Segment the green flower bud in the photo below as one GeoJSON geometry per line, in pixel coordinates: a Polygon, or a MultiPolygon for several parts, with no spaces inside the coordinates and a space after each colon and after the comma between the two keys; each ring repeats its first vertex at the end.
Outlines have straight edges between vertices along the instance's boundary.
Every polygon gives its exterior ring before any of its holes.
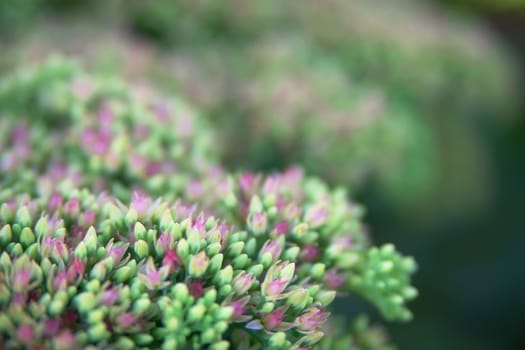
{"type": "Polygon", "coordinates": [[[208,344],[212,343],[215,339],[217,335],[216,336],[215,330],[214,330],[210,328],[208,329],[207,329],[202,333],[201,338],[202,344],[208,344]]]}
{"type": "Polygon", "coordinates": [[[173,286],[171,291],[173,296],[178,300],[184,301],[189,295],[189,291],[187,285],[183,283],[177,283],[177,284],[173,286]]]}
{"type": "Polygon", "coordinates": [[[23,255],[24,251],[23,246],[19,243],[14,243],[16,244],[8,245],[7,249],[10,254],[14,257],[18,257],[23,255]]]}
{"type": "Polygon", "coordinates": [[[219,253],[221,251],[222,247],[220,243],[218,242],[210,244],[206,247],[206,252],[208,256],[212,257],[219,253]]]}
{"type": "Polygon", "coordinates": [[[47,216],[42,216],[37,222],[35,226],[35,234],[38,236],[36,237],[41,237],[46,235],[48,230],[48,220],[47,216]]]}
{"type": "Polygon", "coordinates": [[[232,261],[232,265],[233,265],[235,269],[244,269],[249,263],[249,258],[246,254],[242,254],[238,256],[232,261]]]}
{"type": "Polygon", "coordinates": [[[288,297],[287,303],[291,305],[293,307],[301,310],[305,308],[307,304],[309,297],[308,291],[306,289],[302,288],[298,288],[292,291],[291,291],[288,297]]]}
{"type": "Polygon", "coordinates": [[[127,350],[131,350],[135,349],[135,342],[128,337],[124,336],[119,336],[115,343],[115,347],[118,349],[127,350]]]}
{"type": "Polygon", "coordinates": [[[264,266],[261,264],[255,264],[257,265],[253,265],[248,268],[248,272],[252,274],[256,277],[259,277],[262,273],[264,270],[264,266]]]}
{"type": "Polygon", "coordinates": [[[188,268],[188,272],[190,276],[195,277],[201,277],[206,271],[208,267],[209,263],[209,259],[206,255],[204,251],[202,251],[197,254],[191,258],[188,268]]]}
{"type": "Polygon", "coordinates": [[[11,227],[8,223],[8,225],[4,225],[0,231],[0,247],[4,248],[12,241],[13,237],[11,229],[11,227]]]}
{"type": "Polygon", "coordinates": [[[93,325],[89,327],[87,332],[89,337],[91,341],[96,342],[100,342],[109,339],[111,335],[107,329],[103,321],[93,325]]]}
{"type": "Polygon", "coordinates": [[[29,210],[26,206],[22,206],[17,210],[16,215],[16,222],[22,226],[23,227],[31,227],[32,223],[32,218],[29,210]]]}
{"type": "Polygon", "coordinates": [[[228,350],[230,345],[228,341],[223,340],[218,342],[213,343],[210,347],[210,350],[228,350]]]}
{"type": "Polygon", "coordinates": [[[216,274],[216,278],[215,279],[217,284],[220,285],[224,285],[229,284],[232,282],[233,276],[233,269],[231,265],[228,265],[225,267],[216,274]]]}
{"type": "Polygon", "coordinates": [[[263,304],[259,311],[263,313],[269,313],[273,311],[275,307],[275,304],[271,302],[267,302],[263,304]]]}
{"type": "Polygon", "coordinates": [[[36,239],[36,238],[32,231],[29,227],[25,227],[22,231],[19,238],[20,242],[24,247],[28,247],[37,240],[36,239]]]}
{"type": "Polygon", "coordinates": [[[133,230],[134,235],[137,240],[145,240],[146,238],[146,229],[142,223],[140,222],[136,222],[134,226],[134,232],[133,230]]]}
{"type": "Polygon", "coordinates": [[[34,243],[28,247],[25,252],[25,254],[29,256],[30,258],[34,260],[38,260],[40,256],[39,244],[38,243],[34,243]]]}
{"type": "Polygon", "coordinates": [[[268,349],[275,349],[275,350],[279,349],[283,349],[285,348],[286,340],[286,334],[283,332],[277,332],[270,337],[268,343],[268,349]]]}
{"type": "Polygon", "coordinates": [[[239,241],[234,243],[229,246],[227,252],[228,252],[228,256],[232,257],[236,257],[240,255],[242,253],[245,243],[241,241],[239,241]]]}
{"type": "Polygon", "coordinates": [[[77,309],[82,313],[87,313],[92,311],[95,307],[97,303],[97,300],[94,294],[90,292],[84,292],[79,294],[75,297],[74,301],[77,306],[77,309]]]}
{"type": "Polygon", "coordinates": [[[252,214],[261,212],[263,210],[263,206],[261,201],[259,197],[256,195],[254,196],[253,196],[250,202],[249,211],[252,214]]]}
{"type": "Polygon", "coordinates": [[[141,298],[135,301],[133,305],[133,308],[136,313],[141,315],[146,313],[150,307],[151,306],[151,302],[147,297],[145,298],[141,298]]]}
{"type": "Polygon", "coordinates": [[[298,246],[294,246],[285,250],[282,256],[283,259],[285,260],[292,261],[296,261],[300,253],[300,249],[298,246]]]}
{"type": "Polygon", "coordinates": [[[182,261],[186,261],[186,260],[189,255],[189,247],[188,242],[184,239],[180,239],[177,244],[177,253],[182,260],[182,261]]]}
{"type": "Polygon", "coordinates": [[[215,311],[214,316],[216,320],[228,321],[233,315],[234,310],[233,307],[229,306],[224,306],[219,308],[215,311]]]}
{"type": "Polygon", "coordinates": [[[210,260],[209,269],[210,273],[214,273],[218,272],[221,268],[223,261],[223,254],[217,254],[210,260]]]}
{"type": "Polygon", "coordinates": [[[92,324],[96,324],[104,321],[105,313],[99,309],[100,310],[95,310],[89,313],[87,317],[87,319],[88,323],[92,324]]]}
{"type": "Polygon", "coordinates": [[[317,263],[313,264],[310,270],[310,276],[315,279],[318,279],[322,278],[325,272],[325,265],[322,263],[317,263]]]}
{"type": "Polygon", "coordinates": [[[206,311],[206,310],[205,306],[201,304],[198,304],[191,307],[188,312],[188,319],[187,317],[188,322],[196,322],[200,321],[203,317],[206,311]]]}
{"type": "Polygon", "coordinates": [[[97,244],[97,234],[95,228],[92,226],[90,226],[83,240],[84,243],[86,247],[87,251],[89,255],[93,254],[96,252],[97,244]]]}
{"type": "Polygon", "coordinates": [[[320,303],[323,307],[325,307],[332,303],[336,296],[336,292],[334,291],[320,291],[315,295],[315,300],[320,303]]]}
{"type": "Polygon", "coordinates": [[[149,248],[148,243],[142,240],[137,240],[134,244],[134,251],[137,256],[139,259],[143,259],[147,257],[149,254],[149,248]]]}
{"type": "Polygon", "coordinates": [[[256,253],[257,246],[257,242],[255,238],[251,237],[245,245],[244,250],[249,256],[254,256],[256,253]]]}
{"type": "Polygon", "coordinates": [[[87,248],[84,242],[83,241],[79,243],[75,249],[74,253],[74,257],[78,259],[82,259],[82,260],[86,259],[88,253],[87,252],[87,248]]]}
{"type": "Polygon", "coordinates": [[[128,211],[125,216],[125,221],[126,225],[130,226],[134,225],[137,221],[138,217],[138,215],[135,209],[131,207],[128,211]]]}
{"type": "Polygon", "coordinates": [[[0,219],[4,222],[12,222],[13,218],[14,218],[14,214],[13,212],[6,203],[3,203],[0,208],[0,219]]]}

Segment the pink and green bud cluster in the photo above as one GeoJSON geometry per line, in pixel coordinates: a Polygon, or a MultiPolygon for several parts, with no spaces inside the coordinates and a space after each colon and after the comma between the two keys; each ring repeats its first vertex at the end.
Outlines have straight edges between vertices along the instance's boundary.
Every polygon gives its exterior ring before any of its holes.
{"type": "MultiPolygon", "coordinates": [[[[245,232],[245,239],[232,245],[229,249],[239,254],[244,253],[251,256],[255,250],[257,263],[268,270],[262,285],[264,295],[269,299],[279,299],[287,286],[291,267],[276,263],[280,260],[292,261],[297,277],[315,285],[309,289],[310,294],[315,291],[315,301],[322,305],[329,304],[339,291],[340,296],[349,292],[358,294],[373,303],[388,320],[409,320],[411,315],[405,303],[416,296],[417,292],[411,285],[410,279],[416,268],[414,260],[410,257],[402,257],[390,243],[380,248],[372,246],[362,221],[363,207],[348,201],[346,193],[341,189],[332,190],[318,179],[305,177],[299,168],[291,168],[281,173],[275,173],[267,176],[249,173],[245,173],[235,176],[217,176],[203,181],[204,197],[196,200],[237,229],[245,232]]],[[[250,275],[243,275],[237,283],[239,289],[250,280],[250,275]]],[[[298,299],[301,292],[294,291],[294,305],[304,305],[298,299]]]]}
{"type": "Polygon", "coordinates": [[[9,348],[68,349],[101,347],[111,349],[275,349],[314,349],[328,331],[325,326],[335,296],[358,295],[374,304],[387,320],[408,320],[411,315],[405,304],[417,294],[409,280],[416,267],[412,259],[401,256],[391,245],[373,247],[362,222],[363,208],[349,201],[343,189],[331,189],[319,179],[305,177],[299,167],[268,175],[248,173],[229,175],[210,160],[208,132],[194,129],[200,123],[181,101],[159,100],[147,92],[130,90],[116,82],[87,76],[72,64],[52,60],[36,69],[18,73],[0,83],[1,137],[0,204],[0,340],[9,348]]]}
{"type": "Polygon", "coordinates": [[[0,196],[7,198],[11,193],[30,192],[48,194],[56,187],[66,188],[87,187],[95,191],[108,190],[118,197],[128,200],[133,190],[143,190],[151,194],[158,195],[169,193],[175,197],[189,183],[191,176],[205,173],[213,169],[214,159],[211,134],[201,117],[181,99],[162,96],[148,86],[129,88],[118,80],[87,74],[73,62],[56,58],[52,58],[38,66],[19,70],[0,81],[0,172],[2,189],[0,196]]]}
{"type": "Polygon", "coordinates": [[[32,198],[25,194],[0,204],[0,342],[13,349],[68,349],[100,347],[111,349],[239,349],[248,344],[247,349],[269,348],[274,349],[309,348],[323,337],[322,328],[330,313],[325,309],[333,298],[326,298],[323,284],[300,275],[293,256],[280,255],[264,264],[260,262],[260,252],[270,246],[264,238],[235,228],[227,222],[203,213],[197,213],[179,202],[148,200],[149,205],[138,216],[136,198],[128,206],[108,194],[94,195],[85,189],[32,198]],[[238,340],[233,334],[239,332],[245,335],[238,340]]]}

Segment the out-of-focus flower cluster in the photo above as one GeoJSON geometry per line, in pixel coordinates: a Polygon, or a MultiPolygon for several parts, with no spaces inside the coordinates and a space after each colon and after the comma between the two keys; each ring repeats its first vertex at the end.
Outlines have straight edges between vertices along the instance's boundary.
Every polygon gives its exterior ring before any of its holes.
{"type": "Polygon", "coordinates": [[[412,316],[405,303],[417,295],[409,280],[416,267],[412,258],[402,256],[390,245],[373,248],[362,223],[363,208],[349,201],[343,189],[331,190],[318,179],[305,177],[299,167],[267,175],[246,172],[229,175],[208,156],[211,136],[181,101],[159,100],[152,94],[139,94],[119,83],[103,82],[88,75],[68,61],[53,60],[31,70],[22,70],[0,82],[0,111],[3,125],[0,220],[0,342],[8,348],[63,349],[97,348],[122,349],[158,348],[173,349],[311,349],[324,338],[324,345],[337,340],[337,334],[324,324],[330,315],[329,306],[336,296],[357,295],[371,302],[387,320],[409,320],[412,316]],[[142,155],[145,163],[133,161],[136,154],[142,155]],[[148,171],[152,162],[156,172],[148,171]]]}
{"type": "MultiPolygon", "coordinates": [[[[162,85],[183,94],[202,109],[219,131],[218,145],[227,166],[274,169],[298,162],[309,171],[329,181],[358,191],[372,182],[384,198],[409,215],[429,207],[426,213],[440,217],[441,209],[470,208],[482,205],[489,189],[490,168],[478,130],[480,117],[509,115],[516,105],[515,66],[505,51],[480,24],[456,18],[442,9],[410,0],[351,1],[331,0],[282,1],[272,0],[182,1],[161,0],[153,2],[133,1],[68,2],[70,11],[96,13],[98,31],[90,26],[83,32],[79,19],[71,29],[75,34],[64,35],[63,26],[42,25],[36,37],[29,35],[29,45],[19,44],[23,59],[35,46],[45,52],[47,46],[83,56],[88,63],[113,61],[115,67],[142,77],[147,75],[162,85]],[[130,28],[148,41],[137,42],[137,36],[130,38],[130,28]],[[83,40],[89,40],[90,48],[86,50],[83,40]]],[[[5,58],[17,51],[7,44],[5,58]]],[[[38,4],[52,10],[56,1],[38,4]]]]}
{"type": "Polygon", "coordinates": [[[49,194],[56,186],[71,187],[87,186],[95,190],[109,190],[120,198],[130,198],[133,188],[139,188],[155,195],[177,195],[185,187],[189,177],[210,171],[214,157],[211,134],[201,118],[183,100],[159,96],[149,87],[130,89],[115,79],[104,79],[85,74],[75,63],[57,58],[37,67],[18,71],[0,82],[0,167],[1,181],[0,198],[20,191],[49,194]]]}

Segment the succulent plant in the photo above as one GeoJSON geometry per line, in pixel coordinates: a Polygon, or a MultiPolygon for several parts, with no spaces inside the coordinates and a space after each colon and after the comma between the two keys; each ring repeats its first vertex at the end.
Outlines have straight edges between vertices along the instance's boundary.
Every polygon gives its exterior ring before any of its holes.
{"type": "Polygon", "coordinates": [[[152,88],[129,89],[122,83],[113,79],[104,79],[86,74],[73,62],[60,59],[51,59],[45,63],[34,68],[20,70],[0,82],[0,152],[0,172],[2,179],[2,192],[8,195],[17,191],[35,193],[50,193],[54,186],[74,187],[87,186],[95,190],[109,189],[121,198],[129,198],[134,188],[142,188],[156,195],[170,193],[175,196],[184,186],[190,176],[207,172],[214,165],[211,133],[204,123],[188,105],[179,99],[157,96],[152,88]]]}
{"type": "MultiPolygon", "coordinates": [[[[13,349],[36,346],[61,349],[102,347],[118,349],[159,347],[173,348],[248,349],[308,349],[323,337],[322,327],[330,314],[326,309],[336,295],[336,290],[351,289],[370,299],[390,319],[407,319],[410,315],[403,305],[404,300],[414,297],[414,289],[407,284],[414,265],[394,252],[391,246],[367,249],[357,219],[339,203],[344,197],[330,198],[318,188],[305,194],[307,198],[316,194],[327,200],[316,205],[288,202],[286,211],[279,212],[272,202],[285,204],[284,197],[269,193],[260,199],[253,192],[249,201],[247,230],[230,220],[195,211],[195,206],[153,199],[136,193],[128,206],[108,194],[94,195],[86,190],[76,190],[33,198],[28,195],[19,195],[0,205],[0,311],[0,341],[13,349]],[[337,228],[349,230],[349,235],[342,234],[337,228]]],[[[296,171],[281,176],[282,184],[271,178],[266,183],[267,190],[294,191],[301,197],[296,171]]],[[[258,188],[245,175],[242,179],[244,199],[258,188]]],[[[232,197],[226,192],[226,202],[232,204],[232,197]]]]}
{"type": "MultiPolygon", "coordinates": [[[[369,300],[388,321],[407,321],[413,317],[406,304],[418,294],[410,280],[417,267],[413,259],[397,252],[392,244],[374,247],[362,221],[363,207],[349,201],[346,191],[340,188],[333,190],[318,178],[305,177],[299,167],[269,174],[229,173],[218,165],[214,153],[216,146],[206,124],[181,100],[161,98],[152,89],[131,89],[120,82],[86,74],[75,63],[54,58],[41,66],[18,71],[0,83],[0,340],[7,348],[108,349],[296,349],[390,349],[380,331],[368,328],[366,319],[358,318],[349,333],[327,324],[333,299],[348,295],[369,300]]],[[[326,60],[309,75],[307,63],[297,69],[314,91],[316,114],[331,109],[333,100],[350,115],[358,107],[344,104],[347,94],[332,100],[329,92],[334,86],[350,92],[337,67],[326,60]]],[[[267,94],[275,80],[285,75],[280,66],[288,66],[287,50],[275,60],[257,52],[266,48],[258,43],[244,53],[268,62],[252,85],[263,84],[257,99],[270,108],[274,100],[267,94]],[[266,89],[263,77],[267,75],[270,87],[266,89]]],[[[244,103],[239,109],[259,111],[240,86],[232,93],[244,103]]],[[[368,142],[378,135],[360,127],[354,134],[368,142]]],[[[283,116],[294,119],[295,108],[308,102],[308,93],[283,116]]],[[[367,89],[353,92],[352,99],[367,100],[367,89]]],[[[315,52],[299,41],[302,54],[315,52]]],[[[316,135],[306,128],[299,131],[310,138],[316,135]]]]}

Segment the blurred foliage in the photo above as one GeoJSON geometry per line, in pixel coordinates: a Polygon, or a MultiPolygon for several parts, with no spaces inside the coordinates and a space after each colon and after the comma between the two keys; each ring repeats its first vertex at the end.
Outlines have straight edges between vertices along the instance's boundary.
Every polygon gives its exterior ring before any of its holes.
{"type": "Polygon", "coordinates": [[[28,47],[40,46],[41,54],[54,48],[82,57],[91,64],[105,62],[138,77],[151,76],[164,87],[183,93],[206,113],[221,133],[224,158],[232,167],[279,168],[291,163],[300,163],[310,171],[358,192],[372,184],[382,196],[405,212],[418,211],[420,216],[481,206],[489,192],[490,172],[477,125],[485,122],[497,124],[515,109],[514,64],[500,45],[476,22],[455,17],[433,7],[407,0],[392,1],[289,1],[284,4],[278,1],[178,1],[163,0],[152,2],[135,1],[99,3],[98,11],[104,10],[98,31],[78,20],[72,21],[69,34],[60,28],[39,30],[36,36],[18,50],[27,56],[28,47]],[[122,38],[122,28],[131,28],[148,42],[122,38]],[[91,47],[82,47],[88,39],[91,47]]]}

